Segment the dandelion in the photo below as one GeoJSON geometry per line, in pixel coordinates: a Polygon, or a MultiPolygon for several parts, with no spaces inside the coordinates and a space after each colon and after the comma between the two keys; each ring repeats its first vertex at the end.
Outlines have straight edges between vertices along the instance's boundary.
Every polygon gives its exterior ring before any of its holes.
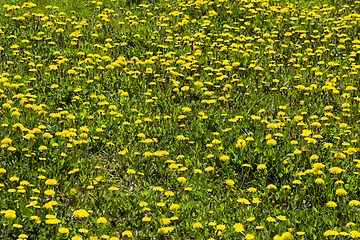
{"type": "Polygon", "coordinates": [[[291,183],[299,185],[303,183],[299,180],[295,180],[291,183]]]}
{"type": "Polygon", "coordinates": [[[277,141],[273,139],[269,139],[268,141],[267,139],[267,143],[266,141],[267,145],[271,146],[275,146],[277,143],[277,141]]]}
{"type": "Polygon", "coordinates": [[[55,218],[52,218],[48,219],[44,222],[47,224],[55,224],[53,225],[61,223],[61,220],[55,218]]]}
{"type": "Polygon", "coordinates": [[[165,203],[161,202],[157,203],[156,205],[160,207],[164,207],[165,205],[165,203]]]}
{"type": "Polygon", "coordinates": [[[237,202],[248,205],[252,204],[250,202],[250,201],[245,198],[241,198],[237,199],[237,202]]]}
{"type": "Polygon", "coordinates": [[[115,191],[119,190],[119,188],[114,186],[112,186],[107,189],[110,191],[115,191]]]}
{"type": "Polygon", "coordinates": [[[258,170],[262,170],[267,168],[265,164],[259,164],[257,167],[258,170]]]}
{"type": "Polygon", "coordinates": [[[35,223],[39,224],[40,222],[41,224],[41,221],[39,217],[37,216],[31,216],[30,218],[35,221],[35,223]]]}
{"type": "Polygon", "coordinates": [[[136,172],[136,171],[132,169],[129,169],[125,172],[128,174],[135,174],[136,172]]]}
{"type": "Polygon", "coordinates": [[[57,181],[54,179],[47,179],[45,182],[46,185],[57,185],[57,181]]]}
{"type": "Polygon", "coordinates": [[[324,143],[324,147],[327,148],[332,148],[333,146],[333,144],[329,143],[324,143]]]}
{"type": "Polygon", "coordinates": [[[318,184],[324,184],[325,183],[323,179],[321,178],[317,178],[316,180],[315,178],[315,183],[318,184]]]}
{"type": "Polygon", "coordinates": [[[349,206],[356,206],[360,205],[360,201],[356,200],[352,200],[349,202],[349,206]]]}
{"type": "Polygon", "coordinates": [[[226,180],[226,184],[230,186],[232,186],[236,183],[232,180],[226,180]]]}
{"type": "Polygon", "coordinates": [[[161,187],[154,187],[153,189],[154,191],[158,191],[161,192],[165,190],[161,187]]]}
{"type": "Polygon", "coordinates": [[[122,236],[127,236],[128,237],[132,236],[132,232],[128,230],[126,230],[122,232],[122,236]]]}
{"type": "Polygon", "coordinates": [[[271,184],[270,184],[265,188],[270,189],[277,189],[277,187],[275,185],[271,184]]]}
{"type": "Polygon", "coordinates": [[[240,138],[237,140],[236,147],[240,148],[244,148],[246,145],[246,141],[242,138],[240,138]]]}
{"type": "Polygon", "coordinates": [[[169,229],[165,227],[158,229],[158,233],[165,235],[166,234],[169,232],[169,229]]]}
{"type": "Polygon", "coordinates": [[[347,228],[350,228],[356,225],[356,224],[352,222],[348,222],[346,225],[347,228]]]}
{"type": "Polygon", "coordinates": [[[186,178],[182,177],[178,177],[177,180],[178,182],[182,183],[186,182],[186,178]]]}
{"type": "Polygon", "coordinates": [[[314,169],[322,169],[324,166],[324,164],[320,163],[314,163],[313,166],[314,169]]]}
{"type": "Polygon", "coordinates": [[[326,206],[331,208],[335,208],[337,205],[334,201],[330,201],[326,203],[326,206]]]}
{"type": "Polygon", "coordinates": [[[216,16],[217,14],[214,10],[210,10],[212,11],[209,11],[209,15],[212,16],[216,16]]]}
{"type": "Polygon", "coordinates": [[[255,238],[256,237],[252,234],[246,234],[245,239],[247,240],[251,240],[255,238]]]}
{"type": "Polygon", "coordinates": [[[339,196],[347,195],[347,191],[346,190],[341,188],[342,189],[337,189],[336,191],[336,195],[341,195],[339,196]]]}
{"type": "Polygon", "coordinates": [[[335,152],[335,157],[341,159],[345,159],[346,157],[346,155],[342,153],[338,153],[340,152],[336,153],[335,152]]]}
{"type": "Polygon", "coordinates": [[[12,219],[16,218],[16,212],[13,210],[4,210],[0,212],[5,215],[3,216],[6,218],[12,219]]]}
{"type": "Polygon", "coordinates": [[[83,238],[77,235],[76,235],[72,237],[71,240],[82,240],[83,238]]]}
{"type": "Polygon", "coordinates": [[[41,151],[47,150],[47,147],[43,145],[39,147],[38,150],[41,151]]]}
{"type": "Polygon", "coordinates": [[[143,201],[139,203],[140,208],[141,207],[145,207],[148,206],[148,203],[143,201]]]}
{"type": "Polygon", "coordinates": [[[332,230],[327,230],[324,234],[324,236],[336,236],[340,234],[336,231],[332,230]]]}
{"type": "Polygon", "coordinates": [[[192,109],[188,107],[184,107],[183,106],[182,111],[187,112],[191,112],[192,110],[192,109]]]}
{"type": "Polygon", "coordinates": [[[330,173],[335,174],[339,174],[345,171],[345,170],[338,167],[333,167],[329,169],[330,173]]]}
{"type": "Polygon", "coordinates": [[[62,234],[70,232],[69,231],[69,229],[68,228],[64,228],[62,227],[58,229],[59,233],[63,233],[62,234]]]}
{"type": "Polygon", "coordinates": [[[168,218],[162,218],[162,223],[165,225],[167,225],[171,223],[171,220],[168,218]]]}
{"type": "Polygon", "coordinates": [[[28,235],[24,234],[20,234],[18,237],[18,238],[23,239],[27,239],[28,237],[28,235]]]}
{"type": "Polygon", "coordinates": [[[292,239],[293,239],[293,237],[291,233],[289,232],[284,232],[281,236],[283,240],[292,239]]]}
{"type": "Polygon", "coordinates": [[[166,197],[167,196],[171,196],[170,197],[175,195],[172,191],[169,191],[165,192],[166,197]]]}
{"type": "Polygon", "coordinates": [[[107,223],[107,220],[103,217],[101,217],[97,219],[97,223],[103,224],[107,223]]]}
{"type": "Polygon", "coordinates": [[[347,154],[351,154],[349,155],[354,154],[357,152],[357,149],[353,148],[348,148],[347,150],[347,154]]]}
{"type": "Polygon", "coordinates": [[[177,210],[181,207],[177,204],[174,204],[170,205],[170,210],[177,210]]]}
{"type": "Polygon", "coordinates": [[[13,141],[9,138],[4,138],[1,142],[1,144],[9,144],[13,141]]]}
{"type": "Polygon", "coordinates": [[[251,218],[247,218],[246,221],[251,222],[255,220],[255,218],[253,217],[249,217],[251,218]]]}
{"type": "Polygon", "coordinates": [[[230,157],[225,155],[222,155],[219,159],[223,161],[226,161],[230,159],[230,157]]]}
{"type": "Polygon", "coordinates": [[[12,182],[19,181],[19,178],[15,176],[13,176],[8,179],[12,182]]]}
{"type": "Polygon", "coordinates": [[[226,228],[225,225],[220,224],[216,226],[216,229],[219,230],[224,230],[226,228]]]}
{"type": "Polygon", "coordinates": [[[243,225],[239,223],[236,223],[234,226],[236,232],[239,232],[244,231],[243,225]]]}
{"type": "Polygon", "coordinates": [[[353,238],[360,238],[360,232],[359,232],[355,230],[351,231],[350,232],[350,236],[353,238]]]}
{"type": "Polygon", "coordinates": [[[55,191],[51,190],[52,189],[48,189],[44,191],[44,194],[50,196],[55,194],[55,191]]]}
{"type": "Polygon", "coordinates": [[[89,212],[83,209],[78,209],[80,210],[76,210],[73,212],[73,216],[76,217],[81,218],[85,218],[89,216],[91,214],[87,213],[89,212]]]}
{"type": "Polygon", "coordinates": [[[216,170],[212,167],[208,167],[206,168],[205,169],[206,172],[208,172],[216,170]]]}
{"type": "Polygon", "coordinates": [[[197,222],[193,224],[193,228],[196,228],[194,229],[198,228],[202,228],[202,224],[199,222],[197,222]]]}

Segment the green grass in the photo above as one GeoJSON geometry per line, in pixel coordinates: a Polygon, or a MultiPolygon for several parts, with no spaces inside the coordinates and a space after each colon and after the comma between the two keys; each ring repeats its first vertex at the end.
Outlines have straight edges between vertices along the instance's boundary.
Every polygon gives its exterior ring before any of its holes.
{"type": "Polygon", "coordinates": [[[1,239],[230,239],[353,239],[358,237],[359,191],[359,91],[358,72],[360,1],[354,1],[214,1],[65,1],[36,0],[34,5],[21,1],[8,1],[0,7],[0,183],[1,239]]]}

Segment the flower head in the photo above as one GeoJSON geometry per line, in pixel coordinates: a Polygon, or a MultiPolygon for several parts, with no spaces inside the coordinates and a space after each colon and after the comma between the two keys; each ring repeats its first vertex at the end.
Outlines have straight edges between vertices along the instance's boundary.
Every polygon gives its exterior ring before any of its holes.
{"type": "Polygon", "coordinates": [[[73,216],[76,217],[81,218],[85,218],[89,216],[91,214],[87,213],[89,212],[83,209],[78,209],[80,210],[76,210],[73,212],[73,216]]]}
{"type": "Polygon", "coordinates": [[[276,217],[278,218],[277,219],[281,221],[285,221],[286,220],[286,216],[280,215],[276,217]]]}
{"type": "Polygon", "coordinates": [[[68,233],[69,231],[69,229],[68,228],[64,228],[62,227],[57,230],[61,233],[68,233]]]}
{"type": "Polygon", "coordinates": [[[273,139],[269,139],[268,141],[267,139],[267,143],[266,141],[267,145],[271,146],[275,146],[277,143],[277,141],[273,139]]]}
{"type": "Polygon", "coordinates": [[[178,177],[177,180],[178,182],[182,183],[186,182],[186,178],[184,177],[178,177]]]}
{"type": "Polygon", "coordinates": [[[256,237],[252,234],[246,234],[245,239],[247,240],[251,240],[255,238],[256,237]]]}
{"type": "Polygon", "coordinates": [[[226,180],[226,184],[230,186],[232,186],[236,183],[232,180],[226,180]]]}
{"type": "Polygon", "coordinates": [[[326,206],[332,208],[334,208],[338,205],[333,201],[328,201],[330,202],[326,203],[326,206]]]}
{"type": "Polygon", "coordinates": [[[13,210],[4,210],[0,212],[3,213],[5,218],[13,219],[16,218],[16,212],[13,210]]]}
{"type": "Polygon", "coordinates": [[[347,195],[347,191],[345,189],[341,188],[336,190],[336,195],[341,195],[339,196],[346,195],[347,195]]]}
{"type": "Polygon", "coordinates": [[[202,228],[202,224],[199,222],[197,222],[193,224],[193,228],[202,228]]]}
{"type": "Polygon", "coordinates": [[[122,232],[122,236],[127,236],[128,237],[132,236],[132,232],[128,230],[124,230],[126,231],[122,232]]]}
{"type": "Polygon", "coordinates": [[[181,207],[177,204],[173,204],[170,206],[170,210],[177,210],[181,207]]]}
{"type": "Polygon", "coordinates": [[[101,217],[97,219],[97,223],[103,224],[107,223],[107,220],[103,217],[101,217]]]}
{"type": "Polygon", "coordinates": [[[238,223],[237,222],[234,226],[236,232],[239,232],[244,231],[244,228],[242,224],[238,223]]]}
{"type": "Polygon", "coordinates": [[[45,182],[46,185],[57,185],[57,180],[53,179],[47,179],[45,182]]]}

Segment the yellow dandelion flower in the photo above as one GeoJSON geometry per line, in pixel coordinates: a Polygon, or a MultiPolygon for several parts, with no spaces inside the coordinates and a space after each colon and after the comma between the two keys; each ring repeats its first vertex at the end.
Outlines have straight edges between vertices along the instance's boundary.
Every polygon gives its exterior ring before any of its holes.
{"type": "Polygon", "coordinates": [[[267,143],[266,141],[267,145],[271,146],[275,146],[277,143],[277,141],[273,139],[269,139],[268,141],[267,139],[267,143]]]}
{"type": "Polygon", "coordinates": [[[63,233],[68,233],[69,231],[69,229],[68,228],[64,228],[62,227],[58,229],[59,232],[65,234],[63,233]]]}
{"type": "Polygon", "coordinates": [[[129,230],[124,230],[126,231],[122,232],[122,236],[127,236],[128,237],[132,236],[132,232],[129,230]]]}
{"type": "Polygon", "coordinates": [[[199,222],[197,222],[193,224],[193,228],[196,228],[194,229],[198,228],[202,228],[202,224],[199,222]]]}
{"type": "Polygon", "coordinates": [[[85,218],[89,216],[90,215],[89,212],[83,209],[78,209],[80,210],[76,210],[73,212],[73,216],[76,217],[81,218],[85,218]]]}
{"type": "Polygon", "coordinates": [[[230,186],[232,186],[236,183],[232,180],[226,180],[226,184],[230,186]]]}
{"type": "Polygon", "coordinates": [[[107,223],[107,220],[103,217],[101,217],[97,219],[97,223],[103,224],[107,223]]]}
{"type": "Polygon", "coordinates": [[[255,238],[256,237],[252,234],[246,234],[245,239],[247,240],[251,240],[255,238]]]}
{"type": "Polygon", "coordinates": [[[330,201],[326,203],[326,206],[332,208],[338,207],[337,206],[337,205],[334,201],[330,201]]]}
{"type": "Polygon", "coordinates": [[[239,232],[244,231],[244,228],[242,224],[238,223],[237,222],[234,226],[236,232],[239,232]]]}

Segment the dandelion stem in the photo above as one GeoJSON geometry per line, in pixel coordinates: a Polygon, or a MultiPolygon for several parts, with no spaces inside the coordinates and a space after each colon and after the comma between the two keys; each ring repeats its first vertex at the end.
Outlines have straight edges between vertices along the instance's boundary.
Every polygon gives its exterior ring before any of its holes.
{"type": "Polygon", "coordinates": [[[7,239],[10,229],[11,224],[11,220],[10,220],[8,225],[4,239],[4,240],[8,240],[7,239]]]}

